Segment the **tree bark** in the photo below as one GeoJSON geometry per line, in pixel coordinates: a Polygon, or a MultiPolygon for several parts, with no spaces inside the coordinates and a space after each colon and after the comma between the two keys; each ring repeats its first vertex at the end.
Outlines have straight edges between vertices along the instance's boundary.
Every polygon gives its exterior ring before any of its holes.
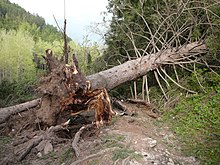
{"type": "Polygon", "coordinates": [[[30,101],[17,105],[4,108],[0,108],[0,124],[6,121],[11,115],[16,114],[29,109],[33,107],[37,107],[35,106],[39,105],[41,99],[37,98],[39,99],[37,99],[30,101]]]}
{"type": "Polygon", "coordinates": [[[98,88],[103,87],[107,89],[108,90],[112,89],[117,86],[128,81],[130,81],[147,74],[150,71],[155,69],[164,64],[169,63],[173,63],[178,62],[178,59],[182,57],[186,57],[194,54],[198,54],[205,53],[207,50],[206,44],[202,43],[195,42],[190,44],[173,49],[167,49],[154,54],[147,55],[137,59],[128,61],[122,64],[109,69],[89,76],[87,76],[87,78],[92,84],[92,88],[98,88]]]}

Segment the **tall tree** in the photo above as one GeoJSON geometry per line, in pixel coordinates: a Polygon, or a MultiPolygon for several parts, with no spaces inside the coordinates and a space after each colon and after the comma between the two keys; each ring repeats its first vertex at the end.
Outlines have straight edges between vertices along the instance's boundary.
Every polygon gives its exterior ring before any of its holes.
{"type": "MultiPolygon", "coordinates": [[[[219,50],[218,46],[213,43],[219,43],[220,39],[218,34],[220,15],[220,2],[216,0],[207,1],[207,0],[196,1],[192,0],[184,1],[172,0],[168,1],[164,0],[154,0],[150,1],[144,0],[134,0],[136,1],[127,0],[123,1],[119,0],[110,0],[109,2],[108,11],[113,15],[110,29],[106,35],[106,42],[108,47],[104,55],[104,59],[109,66],[111,67],[132,59],[147,56],[150,58],[152,53],[162,52],[167,49],[171,49],[175,47],[180,47],[196,41],[206,42],[210,50],[219,50]]],[[[170,78],[174,80],[177,85],[180,78],[180,71],[189,69],[194,72],[193,66],[202,65],[207,65],[207,59],[219,58],[218,52],[215,57],[209,52],[205,58],[199,58],[181,57],[186,61],[183,63],[175,62],[166,64],[170,66],[165,68],[171,72],[170,78]],[[177,71],[178,67],[183,69],[177,71]]],[[[157,82],[166,98],[167,98],[163,86],[160,81],[165,81],[166,84],[167,75],[160,70],[156,70],[153,75],[155,75],[155,82],[157,82]]]]}

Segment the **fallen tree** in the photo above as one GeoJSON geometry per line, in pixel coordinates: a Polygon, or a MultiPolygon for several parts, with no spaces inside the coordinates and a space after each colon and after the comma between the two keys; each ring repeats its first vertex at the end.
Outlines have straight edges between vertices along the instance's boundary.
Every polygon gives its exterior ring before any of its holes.
{"type": "MultiPolygon", "coordinates": [[[[170,64],[185,63],[183,62],[188,61],[191,57],[195,58],[200,55],[206,53],[207,49],[206,45],[203,43],[195,42],[176,48],[168,49],[157,52],[159,53],[152,54],[133,60],[128,61],[122,64],[109,69],[86,77],[82,77],[81,72],[78,66],[76,59],[73,59],[73,63],[77,69],[77,72],[80,72],[79,76],[74,78],[78,80],[78,84],[82,85],[81,89],[86,88],[86,81],[91,82],[91,90],[102,88],[107,88],[105,89],[110,90],[125,82],[130,81],[147,74],[149,71],[157,69],[162,66],[166,64],[170,64]]],[[[41,104],[41,107],[37,110],[38,112],[37,114],[41,121],[48,125],[55,125],[58,123],[64,122],[64,119],[58,117],[61,111],[61,99],[69,95],[67,88],[63,82],[66,75],[64,75],[63,68],[65,68],[65,63],[61,62],[49,53],[45,58],[48,64],[49,70],[50,72],[48,76],[41,79],[41,85],[38,90],[43,93],[41,104]]],[[[10,115],[17,113],[38,105],[39,103],[39,98],[38,100],[32,101],[22,104],[10,107],[0,109],[0,123],[4,122],[10,115]]]]}
{"type": "Polygon", "coordinates": [[[203,43],[195,42],[176,48],[168,49],[157,52],[159,53],[152,54],[138,58],[134,60],[131,60],[107,70],[88,76],[87,75],[87,79],[91,81],[93,89],[94,88],[104,87],[109,90],[112,89],[125,82],[130,81],[147,74],[148,72],[158,68],[163,65],[165,64],[169,64],[184,63],[184,61],[193,56],[195,57],[206,52],[207,48],[205,44],[203,43]]]}

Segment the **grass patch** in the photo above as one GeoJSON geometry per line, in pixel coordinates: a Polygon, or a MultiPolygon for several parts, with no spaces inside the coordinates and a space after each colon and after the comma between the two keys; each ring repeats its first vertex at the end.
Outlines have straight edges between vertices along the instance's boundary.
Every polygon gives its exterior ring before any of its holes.
{"type": "Polygon", "coordinates": [[[106,135],[101,139],[102,141],[102,145],[107,148],[117,147],[121,147],[122,149],[123,145],[123,141],[125,140],[125,137],[122,135],[106,135]]]}
{"type": "Polygon", "coordinates": [[[0,146],[3,146],[11,142],[12,138],[7,136],[0,136],[0,146]]]}
{"type": "Polygon", "coordinates": [[[70,147],[68,148],[64,151],[60,157],[60,159],[59,163],[61,164],[66,162],[71,159],[72,159],[73,155],[73,149],[70,147]]]}
{"type": "Polygon", "coordinates": [[[131,150],[127,148],[121,148],[119,149],[115,149],[117,150],[113,151],[113,155],[112,160],[115,161],[121,159],[121,160],[126,158],[129,157],[132,159],[137,159],[135,160],[142,158],[142,155],[141,155],[137,153],[133,150],[131,150]]]}
{"type": "Polygon", "coordinates": [[[163,121],[167,122],[173,130],[178,136],[182,145],[183,150],[186,154],[195,156],[204,164],[218,164],[220,161],[220,85],[215,87],[211,87],[206,94],[201,94],[193,95],[188,98],[182,98],[178,105],[173,109],[165,113],[163,117],[163,121]]]}
{"type": "Polygon", "coordinates": [[[100,164],[98,162],[100,161],[97,160],[92,160],[88,162],[87,165],[95,165],[100,164]]]}
{"type": "Polygon", "coordinates": [[[112,118],[111,125],[114,125],[118,120],[118,116],[113,116],[112,118]]]}

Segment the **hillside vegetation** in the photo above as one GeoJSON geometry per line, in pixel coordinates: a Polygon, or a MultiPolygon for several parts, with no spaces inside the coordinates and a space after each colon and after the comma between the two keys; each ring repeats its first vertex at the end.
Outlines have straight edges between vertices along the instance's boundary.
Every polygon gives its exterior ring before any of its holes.
{"type": "MultiPolygon", "coordinates": [[[[42,55],[45,55],[45,49],[51,49],[58,58],[61,58],[63,51],[63,37],[62,33],[58,31],[56,27],[45,23],[44,19],[38,15],[29,13],[19,6],[7,0],[0,0],[0,48],[1,46],[0,55],[0,107],[11,105],[29,100],[35,97],[35,89],[39,78],[46,70],[45,60],[43,60],[42,55]]],[[[68,36],[68,40],[70,49],[70,54],[75,53],[84,72],[91,73],[90,65],[91,61],[101,55],[97,45],[86,41],[81,45],[72,41],[68,36]]]]}

